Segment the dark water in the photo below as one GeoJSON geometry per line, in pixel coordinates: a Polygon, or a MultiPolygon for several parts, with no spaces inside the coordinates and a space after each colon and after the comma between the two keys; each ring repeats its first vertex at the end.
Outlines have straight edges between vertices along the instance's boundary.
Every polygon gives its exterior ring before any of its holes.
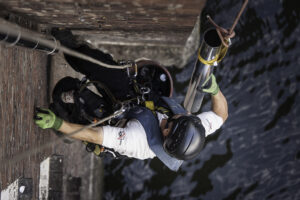
{"type": "MultiPolygon", "coordinates": [[[[300,59],[300,8],[299,1],[293,0],[253,0],[249,2],[248,7],[236,29],[237,35],[229,52],[215,73],[220,86],[228,101],[230,114],[228,120],[220,130],[208,138],[205,148],[197,158],[184,164],[178,173],[172,172],[162,165],[157,159],[144,161],[133,160],[115,160],[105,159],[105,190],[104,199],[240,199],[300,199],[300,109],[299,103],[300,59]]],[[[241,0],[216,0],[208,2],[204,13],[209,13],[219,24],[225,27],[229,27],[241,5],[241,0]]],[[[175,96],[182,103],[193,67],[192,61],[189,66],[183,70],[171,69],[172,74],[176,82],[176,89],[175,96]]],[[[201,109],[208,110],[211,102],[207,101],[201,109]]]]}

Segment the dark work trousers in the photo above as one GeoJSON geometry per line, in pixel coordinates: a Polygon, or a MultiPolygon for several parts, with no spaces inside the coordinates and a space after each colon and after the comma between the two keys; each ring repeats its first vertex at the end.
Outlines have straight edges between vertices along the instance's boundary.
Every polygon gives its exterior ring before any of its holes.
{"type": "MultiPolygon", "coordinates": [[[[127,75],[126,69],[112,69],[104,67],[98,65],[82,59],[73,56],[65,55],[65,59],[74,70],[83,74],[91,81],[98,81],[102,83],[113,93],[116,98],[120,100],[124,100],[129,92],[129,79],[127,75]]],[[[98,50],[92,49],[85,45],[78,47],[72,49],[84,54],[85,54],[94,58],[108,64],[117,65],[117,64],[112,58],[109,54],[106,54],[98,50]]]]}

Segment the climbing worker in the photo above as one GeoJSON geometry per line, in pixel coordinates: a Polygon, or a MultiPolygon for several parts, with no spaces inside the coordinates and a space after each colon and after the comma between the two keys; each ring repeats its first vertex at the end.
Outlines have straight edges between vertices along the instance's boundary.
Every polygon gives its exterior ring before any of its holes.
{"type": "MultiPolygon", "coordinates": [[[[226,99],[219,88],[214,75],[212,74],[202,87],[202,91],[211,95],[212,107],[212,111],[202,113],[196,116],[187,113],[182,106],[159,89],[155,89],[155,95],[152,96],[153,103],[164,109],[154,109],[155,106],[147,106],[147,100],[144,105],[137,103],[125,112],[114,126],[106,124],[101,126],[85,129],[83,124],[69,122],[53,112],[53,109],[44,109],[38,108],[34,118],[36,123],[40,128],[45,129],[51,128],[73,138],[102,146],[122,155],[129,157],[140,159],[147,159],[157,157],[170,169],[174,171],[178,170],[184,160],[188,160],[196,157],[204,146],[205,137],[219,129],[228,117],[228,109],[226,99]],[[119,122],[125,122],[121,127],[119,122]],[[84,130],[77,132],[80,129],[84,130]]],[[[126,72],[119,70],[107,69],[71,56],[65,56],[66,60],[75,70],[85,74],[90,81],[100,81],[106,86],[104,91],[110,90],[117,99],[127,99],[133,96],[127,94],[132,92],[130,88],[135,85],[126,72]]],[[[114,62],[110,56],[99,51],[91,49],[85,46],[81,46],[75,50],[89,55],[106,62],[114,62]]],[[[67,90],[61,91],[58,96],[62,99],[63,104],[71,104],[78,101],[76,95],[76,90],[68,88],[67,90]]],[[[84,102],[89,99],[81,96],[79,102],[84,102]]],[[[104,109],[110,102],[107,101],[100,107],[104,109]]],[[[93,98],[92,92],[85,92],[89,97],[93,98]]],[[[166,80],[160,76],[161,80],[166,80]]],[[[159,87],[150,87],[153,88],[161,88],[159,87]]]]}
{"type": "MultiPolygon", "coordinates": [[[[138,107],[131,110],[128,115],[129,120],[124,128],[114,127],[109,125],[95,128],[89,128],[72,135],[71,137],[79,140],[86,141],[105,146],[113,149],[121,154],[139,159],[145,159],[152,158],[156,156],[167,166],[172,170],[177,171],[184,160],[191,159],[198,155],[204,145],[205,137],[216,131],[223,123],[227,118],[227,103],[215,80],[215,76],[211,75],[211,86],[203,91],[211,94],[212,106],[212,111],[202,113],[197,116],[193,116],[188,114],[184,114],[183,108],[172,99],[166,98],[165,100],[170,107],[176,114],[169,118],[161,113],[157,112],[157,118],[148,108],[138,107]]],[[[70,123],[57,116],[49,109],[38,109],[35,119],[35,123],[43,129],[52,128],[61,132],[67,135],[79,129],[83,128],[83,125],[70,123]]]]}

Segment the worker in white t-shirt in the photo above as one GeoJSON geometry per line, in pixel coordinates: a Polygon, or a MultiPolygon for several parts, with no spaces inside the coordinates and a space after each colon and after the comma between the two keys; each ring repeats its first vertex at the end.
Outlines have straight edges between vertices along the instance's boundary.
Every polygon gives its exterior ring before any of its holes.
{"type": "MultiPolygon", "coordinates": [[[[182,107],[173,100],[169,98],[163,98],[168,107],[173,113],[171,117],[156,111],[156,117],[149,109],[137,107],[128,115],[129,120],[124,127],[105,126],[94,128],[89,128],[70,136],[73,138],[97,144],[113,149],[120,154],[139,159],[145,159],[157,157],[167,166],[172,170],[177,171],[184,160],[188,160],[193,158],[198,155],[204,145],[205,137],[219,129],[228,117],[228,108],[226,99],[220,90],[214,75],[211,76],[210,85],[202,91],[211,94],[212,107],[212,111],[202,113],[196,116],[191,115],[186,113],[182,107]]],[[[52,128],[61,132],[67,135],[83,127],[83,125],[75,124],[67,122],[56,116],[53,112],[48,109],[40,109],[35,118],[35,123],[40,127],[44,129],[48,128],[52,128]]]]}

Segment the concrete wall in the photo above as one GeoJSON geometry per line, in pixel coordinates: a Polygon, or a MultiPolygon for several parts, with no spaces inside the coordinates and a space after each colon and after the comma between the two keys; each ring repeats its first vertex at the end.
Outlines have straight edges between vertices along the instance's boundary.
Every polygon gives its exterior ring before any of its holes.
{"type": "Polygon", "coordinates": [[[101,163],[101,159],[96,157],[92,154],[86,152],[85,147],[80,141],[74,141],[70,144],[60,142],[43,149],[38,149],[58,137],[52,131],[39,129],[33,122],[34,106],[48,107],[50,100],[50,95],[54,85],[61,77],[67,76],[79,77],[80,75],[76,73],[68,66],[61,55],[50,57],[43,53],[19,47],[9,47],[1,43],[0,48],[0,153],[0,188],[4,189],[18,178],[23,177],[32,178],[33,182],[33,199],[38,199],[38,193],[40,162],[50,155],[55,154],[64,155],[63,181],[65,185],[70,177],[80,177],[82,184],[80,189],[81,193],[81,198],[86,200],[99,199],[101,195],[102,173],[103,167],[101,163]]]}
{"type": "Polygon", "coordinates": [[[196,27],[197,31],[192,36],[192,43],[187,41],[191,34],[206,0],[149,0],[145,1],[139,0],[56,0],[49,1],[33,0],[20,1],[22,0],[11,0],[9,1],[0,2],[0,7],[7,12],[23,16],[47,28],[54,27],[69,28],[83,40],[90,43],[94,47],[111,52],[116,59],[135,59],[139,57],[146,57],[153,59],[165,65],[170,65],[183,66],[190,55],[197,49],[198,42],[199,27],[196,27]]]}
{"type": "Polygon", "coordinates": [[[41,24],[46,24],[50,26],[56,26],[67,27],[75,29],[97,30],[108,31],[142,32],[154,32],[159,31],[185,33],[190,33],[194,25],[203,5],[204,0],[150,0],[146,1],[138,0],[53,0],[49,1],[37,0],[12,0],[0,2],[0,6],[7,11],[24,15],[41,24]]]}
{"type": "MultiPolygon", "coordinates": [[[[1,161],[0,168],[1,188],[5,188],[17,178],[21,176],[33,177],[33,184],[38,184],[39,162],[51,153],[52,147],[39,152],[34,151],[29,155],[19,160],[16,157],[25,151],[42,145],[54,137],[48,131],[42,132],[33,124],[33,108],[38,105],[43,106],[47,105],[47,56],[41,53],[19,48],[6,48],[2,43],[0,46],[0,107],[0,157],[1,161]],[[16,160],[16,162],[8,163],[16,160]]],[[[34,188],[34,193],[36,193],[36,188],[34,188]]]]}

